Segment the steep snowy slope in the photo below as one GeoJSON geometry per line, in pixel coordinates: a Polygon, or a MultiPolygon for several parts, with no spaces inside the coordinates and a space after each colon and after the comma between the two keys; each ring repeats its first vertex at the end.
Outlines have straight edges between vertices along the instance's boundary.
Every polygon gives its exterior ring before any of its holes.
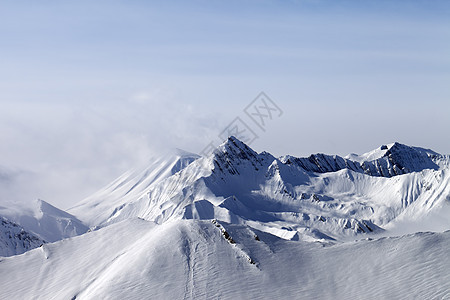
{"type": "Polygon", "coordinates": [[[449,158],[432,152],[395,143],[377,155],[367,155],[375,160],[357,162],[324,155],[316,155],[304,160],[286,156],[278,159],[265,152],[259,154],[237,139],[231,137],[210,156],[198,159],[179,172],[150,185],[146,193],[108,210],[113,213],[106,219],[102,218],[95,225],[103,226],[123,220],[138,217],[161,224],[174,219],[216,219],[230,223],[243,224],[290,240],[346,240],[360,234],[380,233],[383,228],[405,214],[414,219],[446,204],[450,194],[450,179],[448,167],[444,167],[449,158]]]}
{"type": "Polygon", "coordinates": [[[99,224],[106,220],[118,209],[127,203],[136,200],[141,196],[153,185],[174,174],[183,169],[200,156],[180,150],[176,150],[174,153],[170,153],[162,157],[151,160],[151,163],[143,168],[130,171],[124,174],[109,185],[84,200],[68,211],[75,215],[80,217],[84,222],[90,226],[94,226],[99,224]]]}
{"type": "Polygon", "coordinates": [[[447,258],[450,245],[450,232],[440,233],[418,233],[413,235],[375,240],[364,240],[330,246],[314,243],[288,241],[252,229],[246,226],[198,220],[181,220],[158,225],[142,220],[128,220],[87,234],[52,244],[48,244],[19,256],[5,258],[0,261],[0,299],[7,299],[340,299],[444,299],[450,296],[450,262],[447,258]]]}
{"type": "Polygon", "coordinates": [[[27,251],[38,247],[45,243],[43,240],[31,233],[26,231],[19,225],[10,221],[4,217],[0,217],[0,256],[9,256],[21,254],[27,251]]]}
{"type": "Polygon", "coordinates": [[[27,207],[10,205],[7,207],[4,206],[0,207],[0,215],[5,217],[23,227],[27,231],[32,233],[38,236],[42,239],[48,242],[52,242],[66,238],[82,234],[88,231],[89,228],[74,216],[66,212],[61,210],[42,200],[38,200],[34,203],[34,207],[27,207]]]}

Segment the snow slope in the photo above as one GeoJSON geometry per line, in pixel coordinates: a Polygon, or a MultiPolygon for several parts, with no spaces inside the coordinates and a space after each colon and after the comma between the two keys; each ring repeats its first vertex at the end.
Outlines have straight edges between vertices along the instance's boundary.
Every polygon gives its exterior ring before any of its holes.
{"type": "Polygon", "coordinates": [[[82,234],[88,231],[89,228],[74,216],[66,212],[61,210],[42,200],[37,200],[32,207],[25,207],[16,205],[0,206],[0,216],[3,216],[23,227],[26,231],[30,232],[48,242],[52,242],[66,238],[82,234]]]}
{"type": "Polygon", "coordinates": [[[419,233],[400,237],[358,241],[328,246],[319,243],[291,242],[242,226],[210,221],[180,220],[159,225],[143,220],[136,219],[121,222],[84,235],[50,244],[15,257],[5,258],[0,261],[0,298],[5,299],[400,299],[444,299],[450,296],[450,262],[447,258],[450,245],[450,232],[440,233],[419,233]]]}
{"type": "Polygon", "coordinates": [[[200,156],[177,149],[174,153],[169,153],[161,157],[155,158],[145,167],[132,170],[124,174],[107,186],[67,211],[81,218],[84,222],[90,226],[98,225],[109,218],[115,211],[129,202],[135,200],[141,196],[153,185],[158,183],[164,179],[173,175],[187,166],[200,156]]]}

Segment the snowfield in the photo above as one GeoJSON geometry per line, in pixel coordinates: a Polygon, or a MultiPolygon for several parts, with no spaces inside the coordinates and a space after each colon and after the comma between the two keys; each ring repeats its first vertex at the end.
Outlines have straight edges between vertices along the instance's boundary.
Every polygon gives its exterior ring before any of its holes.
{"type": "Polygon", "coordinates": [[[267,152],[257,153],[236,138],[231,137],[207,158],[180,151],[154,160],[144,168],[128,172],[106,187],[65,212],[41,200],[33,213],[22,213],[9,208],[0,209],[3,221],[0,249],[0,299],[310,299],[450,299],[450,261],[447,256],[450,243],[450,157],[426,149],[394,143],[386,145],[362,155],[352,154],[346,157],[316,154],[306,158],[287,156],[276,158],[267,152]],[[29,232],[30,246],[18,247],[16,239],[10,236],[11,228],[29,232]]]}
{"type": "Polygon", "coordinates": [[[220,224],[218,228],[211,221],[179,220],[159,225],[143,220],[127,220],[84,235],[44,246],[15,257],[3,258],[0,264],[1,287],[0,298],[5,299],[303,299],[400,299],[443,299],[450,297],[450,261],[447,256],[450,245],[450,232],[438,233],[418,233],[400,237],[358,241],[326,246],[319,243],[298,242],[289,241],[240,225],[220,224]],[[232,240],[225,238],[222,227],[232,240]]]}

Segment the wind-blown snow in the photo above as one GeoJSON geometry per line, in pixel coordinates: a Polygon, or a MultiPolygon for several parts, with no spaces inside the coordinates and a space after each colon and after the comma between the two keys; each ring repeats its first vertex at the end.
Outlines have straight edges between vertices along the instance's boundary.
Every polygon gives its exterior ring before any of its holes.
{"type": "Polygon", "coordinates": [[[98,225],[99,220],[104,221],[116,212],[115,211],[127,203],[137,199],[141,196],[153,185],[158,183],[164,179],[173,175],[187,166],[200,156],[180,150],[176,150],[174,153],[170,153],[160,158],[155,159],[147,166],[129,171],[104,188],[97,192],[69,210],[68,211],[80,217],[83,221],[91,226],[98,225]]]}
{"type": "Polygon", "coordinates": [[[325,247],[319,243],[291,242],[243,226],[192,220],[182,220],[158,225],[142,220],[128,220],[85,235],[41,247],[19,256],[3,259],[0,263],[0,298],[5,299],[216,299],[308,299],[314,298],[355,299],[442,299],[450,295],[450,262],[447,258],[450,245],[450,232],[440,233],[421,233],[400,237],[375,240],[365,240],[325,247]]]}

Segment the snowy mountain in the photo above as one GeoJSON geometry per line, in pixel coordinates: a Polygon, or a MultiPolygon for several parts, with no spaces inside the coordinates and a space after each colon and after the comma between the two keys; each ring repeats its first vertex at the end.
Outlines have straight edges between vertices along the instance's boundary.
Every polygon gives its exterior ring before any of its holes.
{"type": "Polygon", "coordinates": [[[443,156],[432,151],[416,147],[411,147],[397,143],[392,144],[380,146],[380,148],[360,156],[352,154],[345,158],[321,154],[312,155],[307,158],[297,158],[289,156],[285,156],[281,158],[283,162],[289,164],[294,163],[306,171],[322,173],[331,172],[335,172],[343,169],[347,169],[373,176],[389,177],[414,172],[419,172],[426,169],[439,170],[438,163],[442,162],[443,156]]]}
{"type": "Polygon", "coordinates": [[[25,231],[25,229],[19,225],[3,217],[0,217],[0,256],[11,256],[21,254],[27,251],[39,247],[46,242],[35,235],[29,232],[25,231]]]}
{"type": "Polygon", "coordinates": [[[0,259],[0,299],[143,299],[296,299],[300,298],[367,299],[444,299],[450,296],[450,263],[447,250],[450,244],[450,157],[426,149],[393,143],[361,155],[352,154],[346,157],[317,154],[304,158],[285,156],[278,158],[266,152],[258,153],[234,137],[230,138],[206,158],[179,151],[157,159],[142,169],[130,171],[105,188],[70,209],[71,216],[41,201],[39,205],[42,214],[77,225],[77,234],[88,229],[75,216],[93,228],[89,232],[40,247],[19,255],[0,259]]]}
{"type": "MultiPolygon", "coordinates": [[[[390,226],[407,214],[412,218],[419,218],[429,213],[432,209],[446,205],[450,191],[448,168],[443,167],[448,157],[418,148],[405,146],[397,143],[387,146],[376,155],[363,155],[358,161],[319,154],[304,158],[285,156],[279,159],[265,152],[259,154],[237,139],[231,137],[210,156],[197,159],[171,176],[151,177],[150,183],[144,186],[148,189],[140,197],[130,198],[111,208],[91,225],[102,226],[128,219],[138,217],[161,224],[173,219],[215,219],[229,223],[242,224],[291,240],[324,241],[345,240],[360,234],[379,233],[385,226],[390,226]]],[[[87,199],[78,208],[79,212],[91,210],[97,203],[87,199]]],[[[79,214],[80,218],[90,219],[83,214],[79,214]]],[[[103,200],[104,205],[113,204],[103,200]]]]}
{"type": "Polygon", "coordinates": [[[135,219],[125,221],[67,240],[45,245],[19,256],[5,258],[0,261],[0,299],[271,299],[446,299],[450,292],[450,261],[447,256],[450,245],[450,232],[440,233],[419,233],[400,237],[358,241],[326,246],[320,243],[312,243],[287,241],[242,225],[234,225],[203,220],[179,220],[158,225],[144,220],[135,219]]]}
{"type": "Polygon", "coordinates": [[[4,216],[11,221],[18,224],[27,231],[30,232],[48,242],[52,242],[82,234],[88,231],[89,228],[74,216],[66,212],[61,210],[42,200],[37,200],[32,207],[15,206],[11,205],[7,207],[3,206],[0,207],[0,216],[4,216]]]}

